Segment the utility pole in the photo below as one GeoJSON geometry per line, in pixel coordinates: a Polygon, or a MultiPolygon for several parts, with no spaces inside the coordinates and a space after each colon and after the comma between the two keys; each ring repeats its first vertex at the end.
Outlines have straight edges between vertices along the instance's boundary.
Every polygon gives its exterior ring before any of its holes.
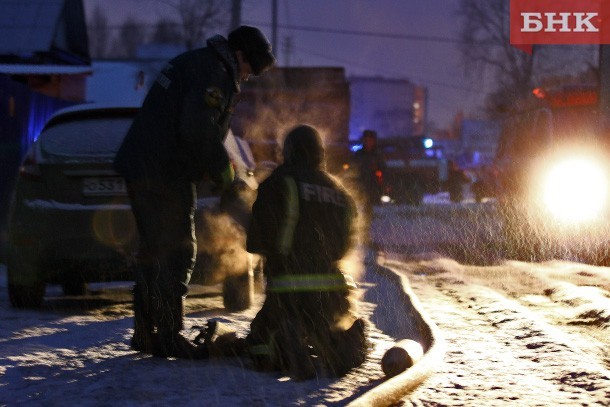
{"type": "Polygon", "coordinates": [[[241,25],[241,0],[232,0],[231,15],[231,20],[230,24],[229,31],[231,31],[237,28],[241,25]]]}
{"type": "Polygon", "coordinates": [[[278,4],[277,0],[272,0],[272,48],[274,53],[276,53],[278,49],[277,46],[277,24],[278,4]]]}

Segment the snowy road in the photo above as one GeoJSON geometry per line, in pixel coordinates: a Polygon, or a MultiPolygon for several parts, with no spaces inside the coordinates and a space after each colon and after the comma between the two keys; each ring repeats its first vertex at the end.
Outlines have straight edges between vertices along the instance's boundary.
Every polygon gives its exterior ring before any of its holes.
{"type": "MultiPolygon", "coordinates": [[[[365,273],[360,283],[361,291],[360,312],[371,322],[369,336],[371,350],[365,364],[341,378],[320,377],[314,380],[296,382],[277,374],[258,372],[248,368],[247,361],[236,359],[201,361],[167,360],[139,354],[128,347],[132,324],[129,284],[95,284],[86,297],[62,297],[60,287],[49,286],[43,308],[37,311],[12,309],[8,305],[5,280],[6,272],[2,265],[0,272],[1,284],[0,305],[0,405],[89,405],[93,406],[121,404],[144,405],[226,406],[345,405],[383,382],[384,377],[380,363],[382,355],[397,339],[408,338],[420,340],[418,330],[406,316],[414,314],[408,302],[401,298],[403,291],[376,273],[365,273]]],[[[263,297],[258,294],[256,304],[246,312],[228,313],[223,309],[220,287],[200,287],[195,287],[186,304],[188,334],[193,338],[208,318],[219,318],[232,325],[242,336],[246,333],[251,319],[259,308],[263,297]]]]}
{"type": "Polygon", "coordinates": [[[403,405],[424,406],[498,406],[502,405],[537,406],[610,406],[610,269],[563,261],[552,261],[535,264],[504,260],[498,233],[499,227],[493,205],[453,205],[437,202],[416,210],[406,207],[391,207],[378,209],[374,231],[375,240],[390,252],[386,266],[405,276],[425,311],[442,332],[446,349],[444,360],[436,369],[437,373],[402,401],[403,405]]]}
{"type": "MultiPolygon", "coordinates": [[[[445,345],[444,361],[431,366],[436,372],[398,404],[420,406],[462,405],[467,406],[610,406],[610,334],[610,269],[565,262],[535,264],[505,261],[497,244],[497,227],[493,205],[453,204],[430,202],[418,209],[397,206],[377,208],[372,237],[387,250],[386,266],[405,277],[428,315],[441,330],[445,345]]],[[[4,266],[0,268],[0,405],[116,405],[213,405],[224,406],[345,405],[371,388],[384,383],[378,360],[395,338],[416,335],[405,308],[397,304],[401,294],[383,280],[367,277],[361,284],[363,292],[361,309],[373,323],[371,356],[363,367],[338,380],[323,377],[302,383],[245,369],[239,361],[174,361],[143,356],[129,350],[128,342],[132,325],[129,286],[93,286],[89,296],[82,298],[59,297],[59,288],[50,286],[44,308],[39,311],[18,311],[8,307],[4,266]]],[[[247,312],[226,314],[217,288],[198,288],[187,300],[187,327],[194,327],[211,317],[223,317],[244,333],[257,306],[247,312]]]]}
{"type": "MultiPolygon", "coordinates": [[[[559,284],[560,279],[549,280],[530,274],[532,267],[517,263],[485,268],[465,267],[445,258],[424,262],[390,262],[388,266],[407,274],[412,288],[443,335],[446,346],[444,363],[437,367],[437,373],[404,400],[404,405],[425,406],[491,406],[508,405],[531,406],[610,406],[610,359],[607,352],[610,347],[608,336],[610,314],[607,271],[590,281],[606,281],[606,287],[594,296],[586,290],[580,293],[572,283],[559,284]]],[[[566,264],[549,264],[546,272],[562,267],[571,268],[564,273],[566,277],[583,271],[583,267],[566,264]]],[[[532,270],[536,273],[545,274],[544,270],[532,270]]]]}

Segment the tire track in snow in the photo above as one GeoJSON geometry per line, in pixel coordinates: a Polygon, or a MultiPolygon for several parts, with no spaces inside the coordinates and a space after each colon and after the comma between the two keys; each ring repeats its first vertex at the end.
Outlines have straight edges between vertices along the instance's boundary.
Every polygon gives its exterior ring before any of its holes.
{"type": "Polygon", "coordinates": [[[447,350],[444,362],[435,375],[403,400],[404,405],[423,406],[450,405],[500,405],[505,404],[531,406],[609,405],[610,395],[610,376],[602,361],[597,360],[578,346],[579,338],[549,324],[525,307],[487,287],[460,284],[453,280],[447,281],[409,274],[409,278],[414,291],[423,303],[426,310],[444,334],[447,350]]]}

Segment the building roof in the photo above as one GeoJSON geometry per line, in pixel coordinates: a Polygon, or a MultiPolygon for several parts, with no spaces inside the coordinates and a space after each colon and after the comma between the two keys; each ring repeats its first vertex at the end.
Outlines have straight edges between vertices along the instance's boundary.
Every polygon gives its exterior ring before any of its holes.
{"type": "Polygon", "coordinates": [[[138,105],[142,103],[148,89],[151,85],[162,65],[151,62],[127,61],[92,61],[93,74],[87,77],[86,100],[91,102],[104,103],[128,103],[138,105]]]}
{"type": "Polygon", "coordinates": [[[32,60],[36,63],[52,61],[62,63],[89,63],[88,42],[82,0],[1,0],[0,5],[0,54],[6,62],[8,56],[15,58],[9,62],[22,62],[32,60]]]}
{"type": "Polygon", "coordinates": [[[51,65],[43,64],[45,65],[29,64],[0,64],[0,74],[17,75],[49,75],[60,74],[64,75],[69,74],[88,74],[93,72],[93,69],[87,65],[51,65]]]}

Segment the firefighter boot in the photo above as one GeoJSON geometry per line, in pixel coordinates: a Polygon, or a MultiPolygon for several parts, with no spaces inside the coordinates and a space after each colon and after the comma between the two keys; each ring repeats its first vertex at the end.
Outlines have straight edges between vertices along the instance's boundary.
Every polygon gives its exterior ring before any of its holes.
{"type": "Polygon", "coordinates": [[[131,346],[134,350],[145,353],[152,353],[154,338],[154,326],[151,313],[147,286],[145,282],[138,282],[134,285],[133,292],[134,329],[134,332],[131,341],[131,346]]]}
{"type": "Polygon", "coordinates": [[[360,366],[365,360],[367,355],[368,343],[366,335],[367,331],[367,325],[365,320],[359,317],[353,324],[343,335],[344,357],[345,364],[343,365],[344,369],[343,370],[339,369],[338,374],[344,374],[351,369],[360,366]]]}
{"type": "Polygon", "coordinates": [[[299,325],[285,322],[281,323],[281,333],[277,339],[277,353],[281,362],[282,368],[294,381],[301,381],[315,378],[317,374],[313,357],[311,353],[311,348],[305,339],[306,335],[299,325]]]}
{"type": "Polygon", "coordinates": [[[207,321],[206,328],[195,338],[194,342],[199,345],[201,356],[205,357],[207,351],[207,356],[211,358],[216,357],[240,357],[247,356],[247,352],[246,339],[238,337],[236,331],[227,324],[215,319],[211,319],[207,321]]]}
{"type": "Polygon", "coordinates": [[[160,357],[171,357],[189,359],[201,359],[207,357],[207,353],[183,336],[180,332],[183,328],[184,308],[184,297],[180,296],[179,296],[157,302],[155,311],[157,323],[157,333],[155,337],[152,355],[160,357]]]}
{"type": "Polygon", "coordinates": [[[359,318],[353,324],[350,328],[344,331],[338,332],[332,335],[333,348],[331,353],[326,353],[324,359],[330,374],[336,376],[343,376],[352,369],[361,365],[365,360],[367,354],[368,342],[366,337],[367,325],[365,319],[359,318]]]}

